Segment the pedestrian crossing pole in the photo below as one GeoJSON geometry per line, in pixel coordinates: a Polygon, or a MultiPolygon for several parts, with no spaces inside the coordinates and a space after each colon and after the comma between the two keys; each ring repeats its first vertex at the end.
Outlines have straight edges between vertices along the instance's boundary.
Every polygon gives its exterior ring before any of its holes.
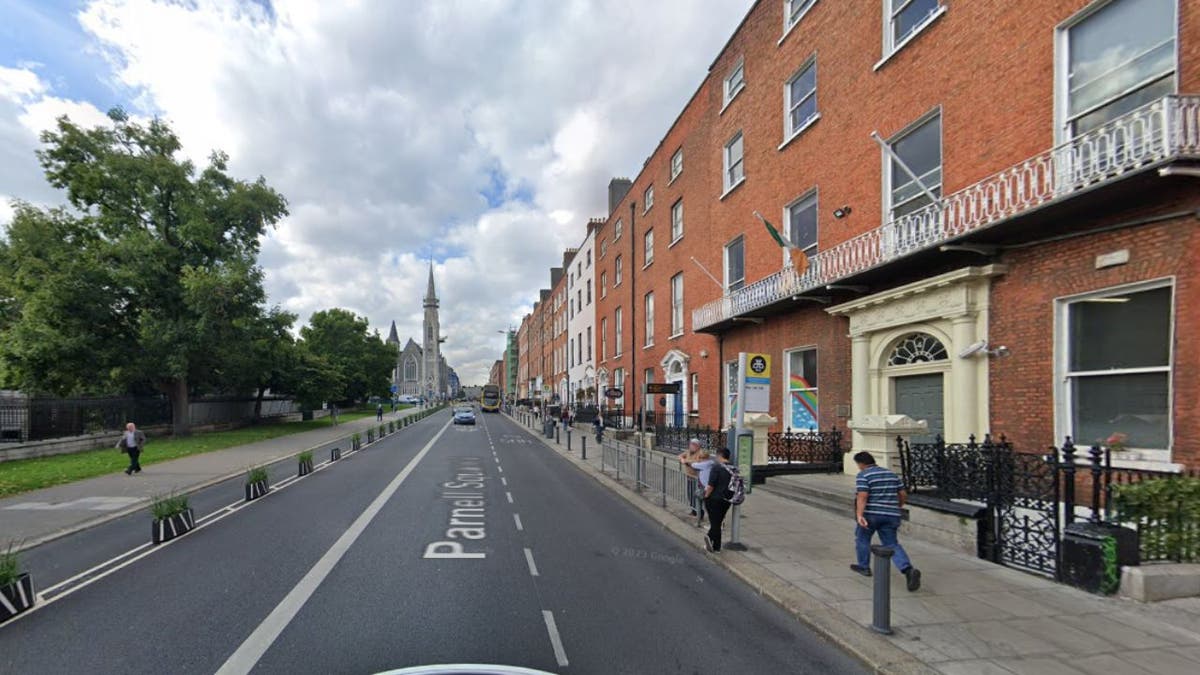
{"type": "MultiPolygon", "coordinates": [[[[734,432],[731,436],[727,434],[727,442],[731,455],[730,462],[735,466],[739,466],[740,439],[745,431],[745,417],[747,353],[743,352],[738,353],[737,397],[735,401],[736,409],[734,419],[734,432]]],[[[747,550],[740,540],[740,505],[734,505],[732,509],[729,541],[723,547],[732,550],[747,550]]]]}

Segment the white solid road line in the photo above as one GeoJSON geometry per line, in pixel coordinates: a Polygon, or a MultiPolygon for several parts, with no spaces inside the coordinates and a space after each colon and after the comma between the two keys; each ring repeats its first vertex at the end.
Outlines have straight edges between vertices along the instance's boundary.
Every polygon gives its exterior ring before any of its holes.
{"type": "Polygon", "coordinates": [[[505,492],[508,503],[513,503],[513,498],[511,494],[511,492],[505,492]]]}
{"type": "Polygon", "coordinates": [[[524,553],[529,569],[531,576],[535,577],[539,576],[538,570],[534,561],[532,551],[528,548],[524,548],[524,553]]]}
{"type": "Polygon", "coordinates": [[[523,526],[519,514],[515,513],[513,515],[517,531],[523,531],[523,526]]]}
{"type": "Polygon", "coordinates": [[[242,675],[250,672],[335,566],[386,504],[450,425],[448,420],[439,432],[430,440],[359,516],[286,596],[225,662],[218,671],[217,675],[242,675]]]}
{"type": "Polygon", "coordinates": [[[555,621],[552,611],[546,610],[542,610],[543,615],[558,665],[562,667],[569,665],[555,621]]]}

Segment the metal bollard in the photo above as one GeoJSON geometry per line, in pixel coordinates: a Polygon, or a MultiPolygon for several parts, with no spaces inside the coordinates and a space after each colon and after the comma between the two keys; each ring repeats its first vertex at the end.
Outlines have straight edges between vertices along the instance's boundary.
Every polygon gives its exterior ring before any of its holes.
{"type": "Polygon", "coordinates": [[[560,435],[561,427],[557,425],[555,427],[555,438],[556,444],[561,444],[560,437],[561,439],[561,433],[560,435]]]}
{"type": "Polygon", "coordinates": [[[581,447],[582,459],[585,460],[587,459],[586,450],[587,442],[587,438],[586,433],[581,439],[581,447]]]}
{"type": "Polygon", "coordinates": [[[890,565],[894,550],[890,547],[879,545],[871,545],[871,551],[874,555],[873,586],[873,613],[871,629],[878,633],[888,635],[893,633],[890,624],[890,565]]]}
{"type": "Polygon", "coordinates": [[[567,451],[570,452],[572,447],[571,438],[571,429],[569,426],[566,430],[567,447],[567,451]]]}

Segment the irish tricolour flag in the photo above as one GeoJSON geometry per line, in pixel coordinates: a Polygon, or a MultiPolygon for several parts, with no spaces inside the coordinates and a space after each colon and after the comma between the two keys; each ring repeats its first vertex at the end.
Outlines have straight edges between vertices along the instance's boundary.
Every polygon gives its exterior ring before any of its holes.
{"type": "Polygon", "coordinates": [[[777,229],[758,212],[755,210],[754,215],[762,221],[772,238],[783,248],[787,250],[797,275],[801,276],[807,271],[809,264],[808,256],[801,250],[783,233],[777,229]]]}

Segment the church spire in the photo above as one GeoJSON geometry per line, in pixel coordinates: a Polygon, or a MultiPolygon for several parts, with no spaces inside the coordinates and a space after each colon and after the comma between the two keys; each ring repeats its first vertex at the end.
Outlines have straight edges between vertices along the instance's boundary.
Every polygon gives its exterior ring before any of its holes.
{"type": "Polygon", "coordinates": [[[399,340],[398,333],[395,321],[393,320],[391,324],[390,332],[386,342],[392,344],[399,344],[399,340]]]}
{"type": "Polygon", "coordinates": [[[424,307],[438,307],[438,301],[435,290],[433,267],[433,262],[430,261],[426,296],[424,299],[424,307]]]}

